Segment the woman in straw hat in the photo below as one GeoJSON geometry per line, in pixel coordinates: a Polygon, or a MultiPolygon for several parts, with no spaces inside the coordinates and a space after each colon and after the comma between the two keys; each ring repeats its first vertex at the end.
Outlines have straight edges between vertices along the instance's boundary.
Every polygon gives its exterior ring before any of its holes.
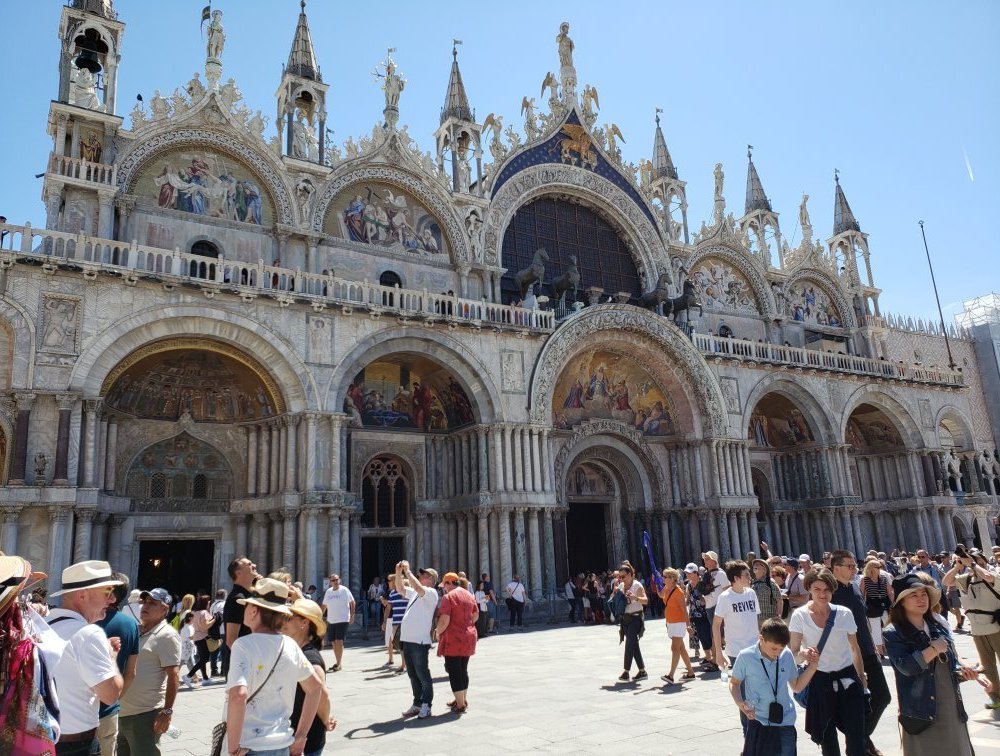
{"type": "MultiPolygon", "coordinates": [[[[288,607],[292,615],[285,622],[282,633],[294,640],[312,666],[315,676],[321,683],[325,683],[325,668],[320,649],[326,630],[326,624],[321,607],[310,599],[300,598],[288,607]]],[[[309,728],[304,749],[304,756],[320,756],[323,752],[326,742],[326,732],[334,730],[337,720],[330,714],[330,700],[325,684],[322,684],[320,701],[317,713],[309,728]]],[[[296,690],[291,722],[292,728],[297,729],[301,716],[305,695],[304,689],[300,685],[296,690]]]]}
{"type": "Polygon", "coordinates": [[[54,743],[59,737],[58,710],[54,700],[42,694],[43,690],[51,691],[51,680],[43,680],[45,672],[41,663],[42,649],[38,639],[33,636],[33,624],[45,629],[44,621],[30,608],[20,606],[18,600],[20,594],[29,590],[34,583],[47,576],[43,573],[33,573],[29,563],[19,556],[5,556],[0,552],[0,753],[22,756],[54,752],[54,743]],[[36,618],[33,623],[30,614],[36,618]]]}
{"type": "Polygon", "coordinates": [[[907,756],[948,753],[954,756],[970,756],[974,753],[966,724],[968,717],[965,711],[958,683],[964,680],[976,680],[989,692],[993,686],[986,677],[958,660],[948,623],[935,618],[932,607],[940,601],[940,592],[936,585],[925,583],[912,573],[895,578],[892,586],[896,598],[889,612],[890,624],[884,631],[884,640],[895,674],[903,753],[907,756]]]}
{"type": "Polygon", "coordinates": [[[245,607],[244,623],[252,632],[233,643],[227,686],[226,720],[227,724],[225,753],[235,756],[298,756],[304,752],[309,726],[316,714],[323,686],[316,676],[313,668],[295,641],[280,632],[292,613],[287,605],[289,593],[286,583],[268,578],[258,580],[249,598],[237,600],[245,607]],[[294,732],[290,725],[295,692],[301,684],[305,694],[299,723],[294,732]]]}

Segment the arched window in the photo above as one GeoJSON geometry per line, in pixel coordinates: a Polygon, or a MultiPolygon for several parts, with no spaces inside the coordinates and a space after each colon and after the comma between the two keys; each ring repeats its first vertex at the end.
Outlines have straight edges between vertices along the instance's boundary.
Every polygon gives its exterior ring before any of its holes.
{"type": "Polygon", "coordinates": [[[194,478],[192,492],[192,498],[199,499],[203,499],[207,498],[208,488],[208,482],[206,476],[203,474],[197,474],[194,478]]]}
{"type": "MultiPolygon", "coordinates": [[[[205,240],[201,240],[194,243],[191,247],[191,254],[209,258],[218,259],[220,255],[218,247],[214,244],[205,240]]],[[[189,275],[192,277],[205,278],[212,278],[214,275],[215,265],[204,261],[197,261],[191,260],[189,268],[189,275]]]]}
{"type": "Polygon", "coordinates": [[[166,476],[162,473],[155,473],[150,477],[149,484],[149,498],[157,499],[160,498],[166,498],[167,493],[167,481],[166,476]]]}
{"type": "Polygon", "coordinates": [[[366,467],[362,484],[362,495],[364,507],[364,523],[366,527],[406,527],[408,523],[409,485],[399,462],[391,457],[379,457],[372,460],[366,467]]]}
{"type": "MultiPolygon", "coordinates": [[[[399,275],[393,271],[387,270],[381,274],[379,281],[380,285],[387,287],[402,287],[402,281],[399,275]]],[[[392,307],[396,306],[395,298],[395,294],[390,292],[383,292],[383,306],[392,307]]]]}

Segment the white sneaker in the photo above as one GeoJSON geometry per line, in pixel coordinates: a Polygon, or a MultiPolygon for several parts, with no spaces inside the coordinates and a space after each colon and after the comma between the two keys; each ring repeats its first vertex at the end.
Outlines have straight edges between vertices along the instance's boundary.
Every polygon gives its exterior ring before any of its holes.
{"type": "Polygon", "coordinates": [[[194,688],[192,679],[189,676],[185,675],[180,679],[182,683],[188,691],[193,690],[194,688]]]}
{"type": "Polygon", "coordinates": [[[401,713],[403,718],[407,718],[412,717],[418,715],[422,710],[422,708],[415,705],[401,713]]]}
{"type": "Polygon", "coordinates": [[[420,708],[417,716],[421,719],[427,718],[431,716],[431,707],[427,703],[423,703],[420,708]]]}

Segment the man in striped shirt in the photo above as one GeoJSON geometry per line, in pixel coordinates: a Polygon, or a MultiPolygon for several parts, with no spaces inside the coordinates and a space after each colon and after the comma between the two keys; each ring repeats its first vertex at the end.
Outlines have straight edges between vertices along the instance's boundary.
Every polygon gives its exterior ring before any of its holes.
{"type": "Polygon", "coordinates": [[[397,593],[393,585],[392,575],[387,582],[389,591],[385,599],[387,603],[386,626],[386,641],[389,658],[386,666],[393,666],[393,652],[400,652],[401,664],[395,673],[399,674],[405,671],[405,659],[401,652],[400,640],[401,624],[408,602],[406,597],[397,593]]]}

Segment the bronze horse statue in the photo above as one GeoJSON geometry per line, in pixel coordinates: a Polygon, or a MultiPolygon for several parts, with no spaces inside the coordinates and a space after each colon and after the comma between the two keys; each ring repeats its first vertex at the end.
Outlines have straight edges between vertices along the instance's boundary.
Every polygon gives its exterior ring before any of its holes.
{"type": "Polygon", "coordinates": [[[517,272],[514,276],[515,283],[518,287],[522,299],[526,296],[529,289],[534,283],[541,283],[544,277],[544,263],[549,260],[546,250],[540,247],[535,253],[532,262],[528,267],[517,272]]]}
{"type": "Polygon", "coordinates": [[[689,279],[684,281],[683,286],[682,294],[678,297],[667,299],[664,309],[664,316],[672,314],[676,324],[678,314],[683,311],[686,312],[690,309],[696,306],[699,310],[699,317],[703,316],[703,306],[695,291],[694,285],[689,279]]]}
{"type": "Polygon", "coordinates": [[[572,293],[575,301],[577,288],[580,282],[580,275],[577,265],[577,256],[569,256],[570,264],[561,275],[552,280],[551,285],[554,298],[559,302],[561,307],[565,307],[565,297],[568,291],[572,293]]]}
{"type": "Polygon", "coordinates": [[[651,309],[658,314],[669,314],[669,305],[666,313],[663,313],[661,308],[664,303],[670,303],[669,290],[669,286],[671,282],[671,276],[667,273],[660,273],[655,287],[652,291],[643,293],[640,299],[641,306],[647,308],[651,309]]]}

